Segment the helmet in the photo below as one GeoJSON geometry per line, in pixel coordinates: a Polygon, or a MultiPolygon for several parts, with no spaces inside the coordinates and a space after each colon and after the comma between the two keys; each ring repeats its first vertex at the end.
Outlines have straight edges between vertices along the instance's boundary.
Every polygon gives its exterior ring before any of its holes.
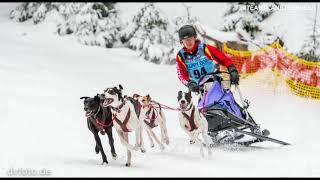
{"type": "Polygon", "coordinates": [[[185,25],[181,27],[178,31],[180,41],[182,40],[193,36],[196,37],[197,35],[195,28],[191,25],[185,25]]]}

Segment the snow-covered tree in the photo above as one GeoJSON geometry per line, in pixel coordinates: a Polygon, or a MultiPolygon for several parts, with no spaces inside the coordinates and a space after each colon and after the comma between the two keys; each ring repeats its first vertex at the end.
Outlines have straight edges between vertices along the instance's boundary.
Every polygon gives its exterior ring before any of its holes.
{"type": "Polygon", "coordinates": [[[58,29],[57,30],[60,35],[70,34],[73,33],[76,35],[79,42],[88,45],[94,45],[101,46],[109,48],[113,47],[114,43],[119,39],[118,35],[121,28],[121,22],[116,13],[113,3],[67,3],[59,9],[60,13],[63,17],[63,21],[57,25],[58,29]]]}
{"type": "Polygon", "coordinates": [[[49,12],[54,9],[57,11],[61,18],[58,18],[57,31],[59,35],[74,34],[77,38],[79,42],[88,45],[96,45],[111,48],[114,44],[119,38],[119,32],[121,28],[121,22],[117,15],[114,5],[116,3],[106,3],[22,3],[13,10],[12,10],[10,14],[10,18],[20,22],[22,22],[32,18],[34,25],[44,20],[49,12]]]}
{"type": "Polygon", "coordinates": [[[276,3],[271,3],[249,2],[241,2],[239,3],[230,3],[227,11],[224,15],[224,24],[222,30],[225,31],[234,31],[238,33],[240,37],[244,40],[251,40],[255,39],[258,33],[262,31],[260,23],[269,17],[274,11],[274,7],[279,5],[276,3]],[[262,9],[258,9],[262,7],[262,9]]]}
{"type": "Polygon", "coordinates": [[[14,9],[10,12],[10,18],[14,20],[19,22],[23,22],[27,20],[32,18],[34,13],[36,12],[41,3],[22,3],[19,5],[14,9]]]}
{"type": "Polygon", "coordinates": [[[191,15],[190,8],[192,7],[184,3],[182,3],[182,4],[186,11],[186,15],[180,16],[176,16],[173,18],[173,22],[174,28],[175,33],[178,33],[179,28],[186,24],[194,25],[195,24],[198,22],[199,22],[199,18],[195,16],[191,15]]]}
{"type": "Polygon", "coordinates": [[[284,36],[284,30],[278,27],[274,26],[272,28],[268,28],[268,29],[264,27],[263,30],[254,40],[250,41],[249,40],[249,45],[254,47],[248,49],[252,49],[263,48],[277,41],[279,41],[280,45],[283,46],[284,46],[284,40],[283,42],[284,36]]]}
{"type": "Polygon", "coordinates": [[[59,13],[62,17],[61,21],[57,26],[57,31],[59,35],[64,35],[73,33],[76,29],[75,19],[76,15],[80,12],[81,8],[86,4],[84,3],[61,3],[59,4],[58,5],[59,13]]]}
{"type": "Polygon", "coordinates": [[[141,52],[141,56],[148,61],[153,62],[159,64],[161,63],[172,64],[175,62],[175,58],[173,54],[174,48],[173,46],[174,42],[173,34],[168,31],[168,27],[169,21],[161,11],[152,3],[145,3],[144,5],[133,18],[125,29],[121,32],[121,41],[128,44],[126,45],[130,48],[141,52]]]}
{"type": "Polygon", "coordinates": [[[16,21],[21,22],[28,21],[26,20],[32,19],[34,24],[36,24],[42,21],[46,18],[46,14],[53,9],[56,9],[54,3],[22,3],[15,8],[15,9],[10,12],[10,18],[16,21]]]}
{"type": "Polygon", "coordinates": [[[113,46],[113,44],[117,39],[117,33],[120,29],[120,28],[116,14],[109,12],[108,13],[109,9],[101,3],[88,3],[82,7],[80,11],[76,16],[76,35],[81,43],[89,45],[93,45],[104,46],[109,48],[113,46]]]}
{"type": "Polygon", "coordinates": [[[46,18],[46,14],[50,9],[50,3],[41,3],[40,5],[34,13],[32,18],[34,23],[35,24],[36,24],[42,21],[46,18]]]}
{"type": "Polygon", "coordinates": [[[307,38],[304,42],[300,51],[298,54],[298,56],[307,60],[316,61],[320,61],[320,39],[319,28],[319,24],[317,20],[318,11],[318,7],[316,4],[314,18],[311,18],[312,22],[312,26],[311,24],[312,29],[310,29],[310,33],[307,38]]]}

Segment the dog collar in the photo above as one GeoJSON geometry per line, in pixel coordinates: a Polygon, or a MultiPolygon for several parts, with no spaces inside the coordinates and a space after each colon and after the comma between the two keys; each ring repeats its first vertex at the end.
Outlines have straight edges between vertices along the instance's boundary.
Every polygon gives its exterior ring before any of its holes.
{"type": "Polygon", "coordinates": [[[119,113],[121,112],[121,108],[125,105],[125,101],[123,101],[118,107],[114,108],[112,107],[113,110],[119,113]]]}

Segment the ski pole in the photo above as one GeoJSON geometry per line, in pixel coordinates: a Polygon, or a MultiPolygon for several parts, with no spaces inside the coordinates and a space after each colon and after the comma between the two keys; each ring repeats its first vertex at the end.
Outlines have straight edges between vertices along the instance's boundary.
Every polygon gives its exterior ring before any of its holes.
{"type": "Polygon", "coordinates": [[[247,109],[247,106],[246,106],[242,96],[242,94],[238,85],[236,83],[235,86],[238,92],[243,106],[245,110],[246,116],[246,118],[250,117],[248,115],[247,109]]]}
{"type": "MultiPolygon", "coordinates": [[[[236,84],[235,86],[238,92],[242,103],[244,108],[244,110],[246,114],[246,120],[249,120],[249,114],[247,109],[249,107],[245,105],[245,103],[249,104],[248,101],[246,103],[243,99],[242,94],[238,85],[236,84]]],[[[259,127],[259,125],[258,124],[254,122],[253,118],[251,116],[252,120],[257,127],[259,127]]]]}
{"type": "Polygon", "coordinates": [[[247,109],[248,105],[247,107],[248,103],[246,106],[244,99],[243,101],[243,97],[239,87],[236,83],[235,86],[239,94],[242,104],[245,109],[247,109]]]}

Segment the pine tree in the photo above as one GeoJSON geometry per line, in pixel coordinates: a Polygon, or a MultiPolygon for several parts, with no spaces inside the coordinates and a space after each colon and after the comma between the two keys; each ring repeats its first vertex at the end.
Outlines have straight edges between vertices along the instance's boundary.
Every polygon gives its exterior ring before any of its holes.
{"type": "Polygon", "coordinates": [[[116,3],[22,3],[10,12],[10,18],[15,20],[21,22],[27,21],[28,19],[32,19],[34,24],[37,24],[45,19],[47,15],[51,10],[55,9],[61,16],[60,21],[57,25],[57,31],[59,35],[74,34],[77,38],[79,42],[88,45],[92,45],[103,46],[109,48],[113,47],[113,45],[119,38],[119,32],[121,28],[121,22],[117,15],[114,5],[116,3]]]}
{"type": "Polygon", "coordinates": [[[119,39],[118,32],[121,28],[121,22],[117,16],[114,8],[114,3],[68,3],[61,7],[60,8],[60,12],[63,17],[63,21],[57,25],[58,29],[57,30],[60,35],[62,35],[74,33],[80,43],[87,45],[94,45],[101,46],[109,48],[113,47],[114,43],[119,39]]]}
{"type": "Polygon", "coordinates": [[[59,13],[62,17],[61,21],[57,26],[57,31],[59,35],[62,35],[71,34],[76,31],[75,16],[79,13],[81,8],[86,4],[84,3],[60,3],[57,5],[59,8],[59,13]]]}
{"type": "Polygon", "coordinates": [[[36,24],[44,20],[45,19],[48,12],[56,8],[54,4],[55,3],[22,3],[15,8],[15,9],[10,12],[10,18],[16,21],[21,22],[28,21],[26,20],[32,19],[34,24],[36,24]]]}
{"type": "Polygon", "coordinates": [[[174,39],[172,35],[168,30],[168,26],[169,22],[162,12],[155,7],[153,3],[146,3],[139,12],[135,15],[126,28],[122,31],[121,36],[121,42],[126,43],[128,47],[134,50],[140,51],[140,56],[141,56],[148,61],[159,64],[161,63],[172,64],[175,62],[173,54],[174,49],[173,44],[174,39]]]}
{"type": "Polygon", "coordinates": [[[260,24],[260,23],[266,19],[271,16],[274,11],[274,7],[279,5],[276,3],[271,3],[249,2],[241,2],[239,3],[230,3],[227,11],[224,15],[224,27],[221,29],[224,31],[233,31],[237,32],[242,39],[247,40],[254,40],[256,37],[258,33],[262,31],[260,24]],[[259,9],[259,7],[266,7],[268,8],[259,9]]]}
{"type": "Polygon", "coordinates": [[[10,18],[16,21],[21,22],[27,21],[27,20],[32,18],[34,13],[36,12],[38,8],[41,4],[42,3],[22,3],[19,5],[14,9],[10,12],[10,18]]]}
{"type": "Polygon", "coordinates": [[[38,23],[43,21],[46,17],[47,13],[53,9],[52,4],[50,3],[40,3],[39,7],[37,9],[34,13],[32,18],[34,23],[34,24],[38,24],[38,23]]]}
{"type": "Polygon", "coordinates": [[[310,18],[312,19],[312,25],[311,33],[310,33],[302,46],[302,47],[298,55],[299,56],[307,60],[314,61],[320,61],[320,40],[319,27],[319,23],[317,22],[318,6],[319,5],[316,5],[315,10],[314,18],[310,18]]]}

